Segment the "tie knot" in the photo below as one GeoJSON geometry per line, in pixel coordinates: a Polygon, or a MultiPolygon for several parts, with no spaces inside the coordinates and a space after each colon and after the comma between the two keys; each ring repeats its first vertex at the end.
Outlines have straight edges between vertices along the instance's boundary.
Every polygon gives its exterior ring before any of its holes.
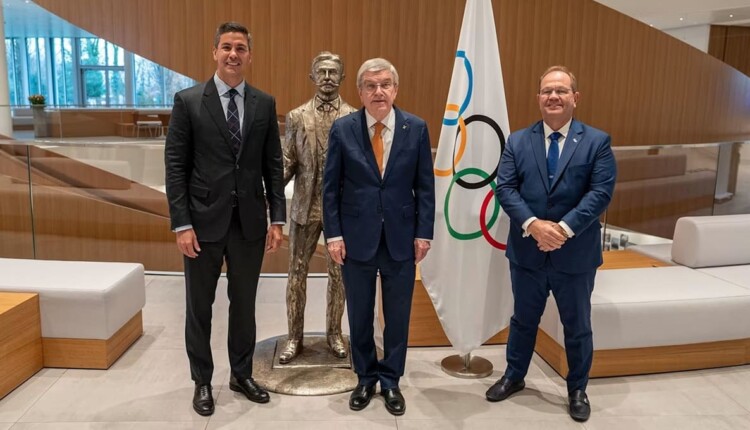
{"type": "Polygon", "coordinates": [[[228,92],[230,98],[234,98],[235,96],[239,94],[239,93],[235,88],[231,88],[228,92]]]}
{"type": "Polygon", "coordinates": [[[375,135],[380,135],[384,129],[385,127],[385,125],[381,122],[376,122],[374,126],[375,130],[375,135]]]}
{"type": "Polygon", "coordinates": [[[550,137],[550,141],[558,141],[561,136],[562,138],[562,134],[556,131],[552,133],[551,133],[549,137],[550,137]]]}

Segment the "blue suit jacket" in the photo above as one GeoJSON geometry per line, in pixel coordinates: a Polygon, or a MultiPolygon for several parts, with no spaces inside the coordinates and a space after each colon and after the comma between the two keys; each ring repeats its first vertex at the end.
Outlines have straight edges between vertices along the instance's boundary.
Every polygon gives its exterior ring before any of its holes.
{"type": "Polygon", "coordinates": [[[602,131],[573,120],[558,163],[558,169],[550,187],[547,173],[544,129],[541,121],[528,128],[512,133],[507,141],[498,170],[496,195],[504,211],[509,215],[511,221],[506,256],[514,263],[527,268],[540,268],[545,262],[547,253],[540,251],[533,237],[523,237],[522,224],[532,216],[556,222],[563,221],[576,233],[560,249],[549,253],[550,261],[555,269],[568,273],[580,273],[596,269],[602,263],[600,226],[598,219],[608,206],[614,189],[616,174],[616,166],[610,143],[610,137],[602,131]]]}
{"type": "Polygon", "coordinates": [[[326,238],[343,236],[348,258],[360,261],[367,261],[374,258],[384,228],[388,250],[393,260],[402,261],[414,258],[414,238],[432,239],[433,235],[435,194],[431,152],[427,125],[422,119],[394,107],[396,117],[393,141],[385,172],[382,179],[377,165],[368,133],[364,108],[335,121],[330,131],[323,187],[323,210],[324,232],[326,238]]]}

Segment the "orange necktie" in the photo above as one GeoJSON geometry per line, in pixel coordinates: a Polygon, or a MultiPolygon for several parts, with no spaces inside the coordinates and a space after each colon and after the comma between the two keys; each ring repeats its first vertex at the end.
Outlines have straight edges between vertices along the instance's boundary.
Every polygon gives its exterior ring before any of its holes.
{"type": "Polygon", "coordinates": [[[374,125],[375,129],[374,134],[371,140],[372,145],[374,153],[381,175],[383,171],[383,165],[384,145],[382,136],[382,132],[385,127],[383,123],[378,122],[374,125]]]}

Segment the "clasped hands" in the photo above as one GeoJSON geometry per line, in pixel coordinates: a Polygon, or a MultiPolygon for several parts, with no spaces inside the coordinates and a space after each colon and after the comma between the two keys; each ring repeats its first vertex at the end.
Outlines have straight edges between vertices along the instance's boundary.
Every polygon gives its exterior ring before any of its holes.
{"type": "Polygon", "coordinates": [[[536,219],[527,228],[528,233],[537,241],[538,250],[545,252],[553,251],[561,248],[568,238],[567,234],[560,224],[546,220],[536,219]]]}
{"type": "MultiPolygon", "coordinates": [[[[340,265],[343,265],[346,255],[346,248],[343,240],[336,240],[327,244],[328,251],[333,261],[340,265]]],[[[414,243],[415,251],[415,265],[421,262],[427,254],[431,246],[430,241],[418,239],[415,239],[414,243]]]]}

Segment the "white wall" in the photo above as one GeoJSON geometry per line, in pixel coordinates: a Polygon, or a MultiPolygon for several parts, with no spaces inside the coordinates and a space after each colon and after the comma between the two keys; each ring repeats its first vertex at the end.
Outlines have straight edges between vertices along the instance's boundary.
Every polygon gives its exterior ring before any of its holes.
{"type": "Polygon", "coordinates": [[[710,29],[710,25],[699,25],[697,26],[675,28],[664,30],[664,32],[698,49],[704,52],[708,52],[710,29]]]}

